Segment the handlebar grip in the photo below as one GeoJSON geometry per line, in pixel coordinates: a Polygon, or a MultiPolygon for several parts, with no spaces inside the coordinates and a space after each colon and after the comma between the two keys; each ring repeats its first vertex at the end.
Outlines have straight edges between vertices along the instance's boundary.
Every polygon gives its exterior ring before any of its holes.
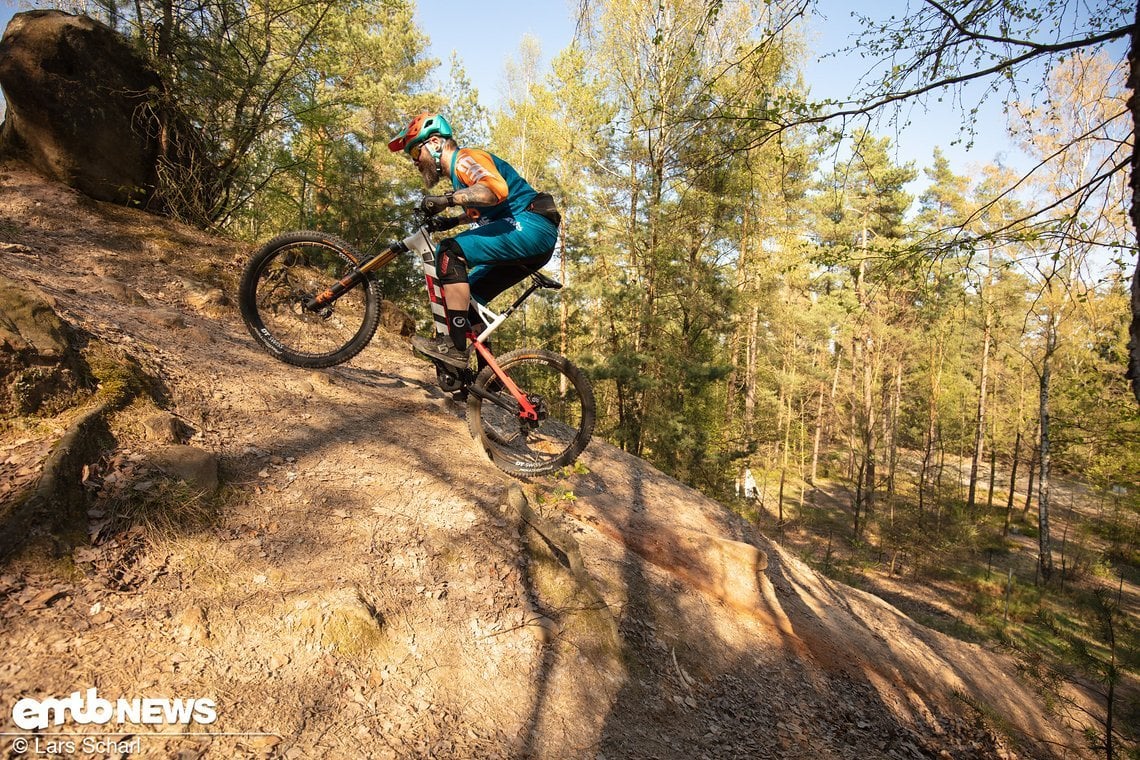
{"type": "Polygon", "coordinates": [[[433,216],[443,211],[451,205],[450,199],[445,196],[427,196],[422,200],[421,208],[428,214],[433,216]]]}

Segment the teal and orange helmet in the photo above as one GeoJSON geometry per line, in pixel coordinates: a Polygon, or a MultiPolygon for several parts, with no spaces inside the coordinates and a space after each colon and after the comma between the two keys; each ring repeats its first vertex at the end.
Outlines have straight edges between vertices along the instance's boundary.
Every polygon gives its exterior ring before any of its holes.
{"type": "Polygon", "coordinates": [[[410,155],[414,148],[432,137],[437,135],[443,138],[450,139],[454,136],[451,125],[442,115],[428,112],[423,112],[414,117],[407,127],[388,143],[389,150],[393,152],[403,150],[410,155]]]}

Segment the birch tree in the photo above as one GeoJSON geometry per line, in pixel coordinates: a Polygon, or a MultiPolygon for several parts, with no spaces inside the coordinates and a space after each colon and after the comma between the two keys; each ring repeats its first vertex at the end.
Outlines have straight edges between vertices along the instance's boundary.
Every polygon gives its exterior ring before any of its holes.
{"type": "Polygon", "coordinates": [[[1041,178],[1041,190],[1045,196],[1060,199],[1051,218],[1037,230],[1041,234],[1033,248],[1040,254],[1026,268],[1041,286],[1037,305],[1031,315],[1038,325],[1041,338],[1040,358],[1037,367],[1039,386],[1038,501],[1039,541],[1039,567],[1047,582],[1053,571],[1050,529],[1052,458],[1052,378],[1065,322],[1088,301],[1081,296],[1086,284],[1095,278],[1090,269],[1094,250],[1119,243],[1124,220],[1116,205],[1124,177],[1115,174],[1115,182],[1100,183],[1097,196],[1076,192],[1095,184],[1093,178],[1104,175],[1104,167],[1113,165],[1125,149],[1113,138],[1112,115],[1120,110],[1121,96],[1113,86],[1112,65],[1104,56],[1073,55],[1050,76],[1047,106],[1021,108],[1032,129],[1027,133],[1026,148],[1041,157],[1047,171],[1041,178]]]}

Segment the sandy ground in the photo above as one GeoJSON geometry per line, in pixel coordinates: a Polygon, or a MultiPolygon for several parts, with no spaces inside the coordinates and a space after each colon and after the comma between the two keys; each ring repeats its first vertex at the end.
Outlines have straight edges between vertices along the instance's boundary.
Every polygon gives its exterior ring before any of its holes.
{"type": "MultiPolygon", "coordinates": [[[[157,399],[113,420],[119,445],[91,467],[90,543],[55,561],[19,555],[0,566],[0,731],[19,733],[11,711],[21,697],[39,700],[95,689],[103,699],[208,699],[214,721],[108,724],[125,734],[99,733],[106,725],[71,722],[39,732],[40,749],[69,755],[175,757],[959,758],[1082,756],[1084,742],[1017,680],[1014,661],[923,628],[880,599],[824,579],[719,505],[601,441],[590,445],[578,475],[519,483],[476,456],[459,407],[434,386],[431,367],[413,356],[406,340],[384,332],[351,364],[317,373],[275,363],[248,339],[228,291],[250,251],[160,219],[93,202],[11,164],[0,167],[0,273],[40,290],[81,333],[127,352],[163,384],[157,399]],[[106,514],[124,494],[157,488],[137,416],[160,407],[184,421],[191,444],[219,457],[223,484],[216,519],[204,526],[159,528],[106,514]]],[[[31,482],[56,428],[50,421],[0,440],[9,492],[31,482]]],[[[17,736],[6,736],[9,757],[22,757],[17,736]]]]}

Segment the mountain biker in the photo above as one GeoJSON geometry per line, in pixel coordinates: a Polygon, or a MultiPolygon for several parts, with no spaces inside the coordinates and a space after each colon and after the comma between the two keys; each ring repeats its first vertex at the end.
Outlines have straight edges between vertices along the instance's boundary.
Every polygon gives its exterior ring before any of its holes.
{"type": "Polygon", "coordinates": [[[477,334],[484,328],[470,303],[473,298],[482,305],[542,267],[552,258],[561,219],[551,195],[537,192],[508,162],[483,150],[459,147],[449,122],[439,113],[420,112],[388,145],[391,152],[402,150],[410,156],[429,191],[444,177],[451,179],[452,190],[441,195],[425,195],[419,207],[430,214],[436,214],[451,206],[461,206],[465,213],[437,225],[437,230],[470,223],[479,225],[442,241],[436,249],[436,270],[443,288],[450,341],[414,336],[413,345],[417,351],[457,369],[468,367],[467,336],[469,328],[477,334]]]}

